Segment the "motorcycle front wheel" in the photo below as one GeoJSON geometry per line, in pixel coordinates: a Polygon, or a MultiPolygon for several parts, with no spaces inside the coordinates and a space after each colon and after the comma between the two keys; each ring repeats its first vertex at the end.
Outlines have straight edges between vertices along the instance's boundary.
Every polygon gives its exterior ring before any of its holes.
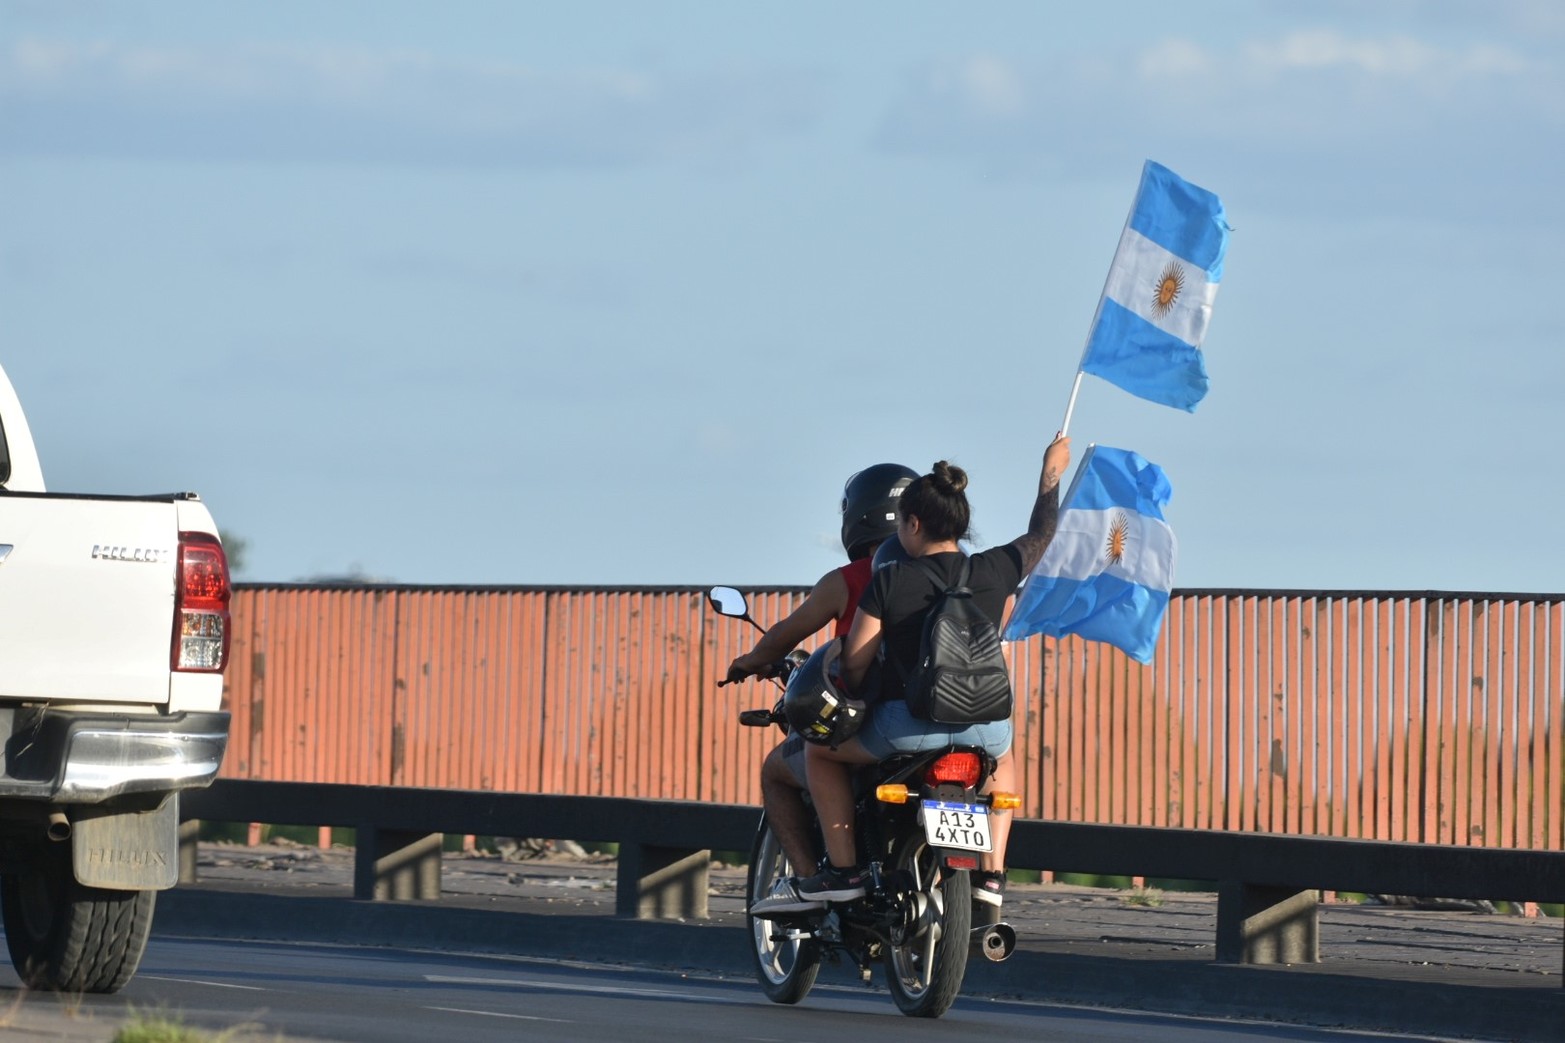
{"type": "Polygon", "coordinates": [[[913,884],[902,932],[885,947],[888,987],[900,1011],[908,1016],[936,1018],[945,1014],[959,994],[965,975],[972,915],[969,873],[943,870],[935,852],[919,837],[909,837],[893,855],[891,868],[913,884]]]}
{"type": "MultiPolygon", "coordinates": [[[[818,942],[797,930],[792,930],[780,923],[747,913],[757,978],[768,999],[775,1003],[792,1004],[800,1002],[814,985],[818,974],[821,955],[818,942]]],[[[751,854],[747,879],[747,908],[768,894],[776,878],[794,872],[771,829],[763,816],[751,854]]]]}

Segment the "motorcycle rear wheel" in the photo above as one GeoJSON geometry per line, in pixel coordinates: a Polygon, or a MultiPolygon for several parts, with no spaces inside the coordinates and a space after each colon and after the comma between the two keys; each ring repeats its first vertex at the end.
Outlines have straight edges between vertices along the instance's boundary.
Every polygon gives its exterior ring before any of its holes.
{"type": "MultiPolygon", "coordinates": [[[[820,944],[809,938],[789,935],[781,923],[747,914],[752,940],[752,952],[758,981],[767,997],[774,1003],[795,1004],[804,999],[816,981],[821,957],[820,944]]],[[[747,905],[751,905],[767,895],[777,877],[794,873],[764,815],[752,849],[747,878],[747,905]]]]}
{"type": "Polygon", "coordinates": [[[966,970],[971,922],[971,886],[968,872],[943,870],[936,854],[920,837],[910,838],[892,856],[892,870],[909,874],[925,908],[920,929],[912,932],[899,944],[894,942],[885,946],[885,961],[889,990],[900,1011],[908,1016],[936,1018],[945,1014],[960,993],[966,970]]]}

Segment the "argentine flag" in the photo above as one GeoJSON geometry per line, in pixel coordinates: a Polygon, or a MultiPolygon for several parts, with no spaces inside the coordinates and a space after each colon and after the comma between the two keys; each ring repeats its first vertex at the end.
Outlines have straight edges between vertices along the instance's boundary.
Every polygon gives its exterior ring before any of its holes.
{"type": "Polygon", "coordinates": [[[1172,587],[1177,542],[1161,511],[1171,497],[1171,487],[1162,469],[1131,451],[1092,445],[1078,467],[1060,513],[1056,533],[1040,562],[1025,580],[1003,637],[1013,641],[1038,633],[1059,637],[1071,634],[1112,644],[1140,662],[1150,663],[1172,587]]]}
{"type": "Polygon", "coordinates": [[[1222,272],[1229,228],[1218,196],[1190,183],[1150,159],[1145,165],[1137,195],[1113,261],[1080,367],[1142,398],[1191,412],[1208,390],[1208,379],[1201,350],[1222,272]]]}

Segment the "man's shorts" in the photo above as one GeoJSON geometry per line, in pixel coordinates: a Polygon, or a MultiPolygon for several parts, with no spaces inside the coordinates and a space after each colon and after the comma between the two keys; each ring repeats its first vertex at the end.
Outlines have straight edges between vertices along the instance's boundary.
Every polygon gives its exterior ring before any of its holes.
{"type": "Polygon", "coordinates": [[[792,732],[783,742],[780,747],[780,755],[800,789],[807,789],[807,781],[805,755],[805,744],[801,735],[792,732]]]}

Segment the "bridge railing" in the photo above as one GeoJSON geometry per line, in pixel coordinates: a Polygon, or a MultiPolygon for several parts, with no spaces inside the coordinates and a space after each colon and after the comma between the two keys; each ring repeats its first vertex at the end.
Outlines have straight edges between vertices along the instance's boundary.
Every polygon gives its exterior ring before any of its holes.
{"type": "MultiPolygon", "coordinates": [[[[1036,638],[1009,647],[1018,696],[1015,749],[1026,818],[1111,825],[1268,832],[1491,848],[1565,848],[1565,596],[1427,592],[1179,590],[1174,595],[1153,664],[1145,667],[1098,643],[1036,638]]],[[[236,595],[234,653],[226,680],[233,730],[225,778],[757,804],[759,763],[776,735],[735,725],[737,711],[775,698],[767,685],[715,687],[730,660],[754,640],[745,624],[713,615],[698,588],[505,588],[241,586],[236,595]]],[[[778,620],[799,603],[803,590],[773,587],[753,593],[755,617],[778,620]]]]}
{"type": "MultiPolygon", "coordinates": [[[[1014,867],[1212,880],[1219,886],[1219,952],[1236,959],[1312,958],[1316,889],[1546,901],[1565,899],[1565,596],[1425,592],[1176,590],[1153,664],[1145,667],[1098,643],[1038,638],[1009,647],[1018,698],[1015,750],[1024,803],[1009,852],[1014,867]]],[[[505,588],[242,586],[236,594],[234,653],[225,689],[234,727],[223,780],[186,798],[186,817],[359,828],[356,891],[369,898],[438,895],[438,834],[447,832],[618,840],[622,853],[619,907],[625,916],[704,911],[705,848],[744,849],[759,800],[758,765],[777,735],[736,726],[737,711],[775,698],[768,686],[716,688],[728,662],[755,638],[743,624],[713,615],[700,588],[505,588]]],[[[800,602],[802,589],[753,591],[756,619],[778,620],[800,602]]]]}

